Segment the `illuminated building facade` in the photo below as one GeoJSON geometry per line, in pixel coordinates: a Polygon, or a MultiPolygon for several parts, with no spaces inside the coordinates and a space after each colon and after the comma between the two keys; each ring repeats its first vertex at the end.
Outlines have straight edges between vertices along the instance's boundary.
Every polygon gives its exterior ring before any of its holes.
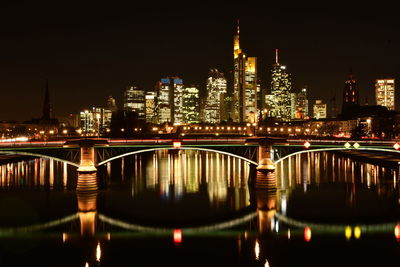
{"type": "Polygon", "coordinates": [[[342,113],[345,113],[347,109],[348,109],[355,106],[359,106],[359,93],[357,88],[356,87],[356,82],[353,76],[352,70],[350,70],[349,77],[346,81],[343,93],[343,98],[342,113]]]}
{"type": "Polygon", "coordinates": [[[291,111],[291,81],[289,73],[288,73],[285,65],[281,65],[278,60],[278,49],[276,49],[276,59],[275,63],[272,67],[272,74],[271,87],[272,103],[269,104],[271,109],[270,115],[278,119],[286,121],[290,120],[292,116],[291,111]]]}
{"type": "Polygon", "coordinates": [[[375,85],[375,91],[376,101],[377,105],[384,106],[388,108],[390,110],[395,110],[395,79],[377,79],[375,85]]]}
{"type": "Polygon", "coordinates": [[[183,122],[183,104],[182,100],[184,87],[183,80],[177,77],[166,77],[168,78],[163,78],[157,83],[156,90],[156,103],[157,119],[158,123],[163,123],[168,122],[175,123],[179,124],[183,122]]]}
{"type": "Polygon", "coordinates": [[[145,91],[137,88],[138,87],[132,86],[128,86],[130,87],[127,87],[124,93],[124,110],[137,113],[138,117],[138,119],[145,119],[145,91]]]}
{"type": "Polygon", "coordinates": [[[156,110],[155,112],[156,102],[156,92],[150,91],[145,93],[145,118],[146,122],[151,123],[157,123],[156,110]]]}
{"type": "Polygon", "coordinates": [[[316,100],[316,101],[313,107],[313,117],[317,119],[322,119],[327,118],[327,105],[320,100],[316,100]]]}
{"type": "Polygon", "coordinates": [[[242,122],[246,121],[250,112],[257,114],[257,57],[247,57],[240,47],[240,37],[239,39],[240,31],[238,24],[237,32],[234,36],[234,77],[233,98],[232,117],[233,121],[238,122],[242,122]]]}
{"type": "Polygon", "coordinates": [[[204,121],[208,123],[218,123],[222,120],[221,116],[223,105],[221,104],[225,101],[221,97],[227,92],[227,81],[222,72],[220,72],[216,69],[211,69],[209,73],[209,77],[207,80],[207,98],[205,102],[204,109],[204,121]]]}
{"type": "Polygon", "coordinates": [[[183,91],[182,102],[183,106],[182,104],[183,123],[198,123],[199,121],[199,91],[197,87],[186,87],[183,91]]]}
{"type": "Polygon", "coordinates": [[[296,98],[295,115],[294,119],[305,119],[309,117],[308,101],[307,96],[307,90],[306,88],[302,88],[300,92],[296,94],[296,98]]]}
{"type": "Polygon", "coordinates": [[[103,109],[94,107],[91,110],[87,109],[83,111],[80,112],[80,127],[83,135],[90,136],[98,135],[100,133],[101,129],[103,109]]]}

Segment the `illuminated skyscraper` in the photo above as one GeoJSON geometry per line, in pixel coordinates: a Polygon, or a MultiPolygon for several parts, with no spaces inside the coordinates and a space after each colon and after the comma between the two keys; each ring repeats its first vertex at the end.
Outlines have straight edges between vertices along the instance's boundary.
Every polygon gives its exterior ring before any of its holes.
{"type": "Polygon", "coordinates": [[[242,122],[246,121],[250,112],[257,114],[257,57],[247,57],[240,47],[240,39],[239,37],[240,33],[239,24],[238,22],[237,32],[234,36],[234,79],[233,98],[233,102],[232,119],[237,122],[242,122]]]}
{"type": "Polygon", "coordinates": [[[156,110],[157,114],[158,123],[162,123],[169,122],[178,124],[183,122],[183,103],[182,101],[184,85],[183,84],[183,80],[177,77],[169,77],[165,78],[162,78],[157,84],[156,110]]]}
{"type": "Polygon", "coordinates": [[[124,109],[125,111],[129,111],[137,113],[139,119],[145,119],[145,91],[133,86],[128,86],[125,91],[124,94],[124,109]]]}
{"type": "Polygon", "coordinates": [[[316,100],[316,101],[313,107],[313,117],[317,119],[322,119],[327,117],[327,105],[320,100],[316,100]]]}
{"type": "Polygon", "coordinates": [[[182,106],[183,122],[186,123],[198,123],[199,121],[199,91],[197,87],[191,86],[193,87],[188,87],[184,88],[183,92],[182,101],[182,106]]]}
{"type": "Polygon", "coordinates": [[[350,70],[349,74],[349,78],[346,80],[345,85],[343,92],[343,96],[342,113],[345,113],[347,109],[359,105],[359,93],[356,87],[356,82],[353,76],[352,70],[350,70]]]}
{"type": "Polygon", "coordinates": [[[227,91],[227,81],[222,72],[220,72],[216,69],[211,69],[209,73],[209,77],[207,80],[207,98],[205,103],[204,112],[204,118],[205,122],[212,123],[218,123],[222,120],[221,117],[224,99],[221,98],[227,91]]]}
{"type": "Polygon", "coordinates": [[[385,106],[386,107],[390,110],[394,110],[395,108],[395,79],[377,79],[376,82],[375,87],[376,101],[377,105],[385,106]]]}
{"type": "Polygon", "coordinates": [[[275,56],[276,58],[275,63],[272,67],[271,95],[273,96],[271,105],[271,115],[281,120],[286,120],[286,121],[291,119],[291,82],[289,73],[288,73],[285,65],[281,65],[278,61],[278,50],[277,48],[275,56]]]}
{"type": "Polygon", "coordinates": [[[302,88],[300,92],[296,94],[296,101],[294,118],[297,119],[304,119],[309,117],[308,103],[307,94],[307,90],[306,88],[302,88]]]}
{"type": "Polygon", "coordinates": [[[155,92],[149,91],[151,92],[146,92],[145,97],[145,118],[146,122],[153,123],[157,123],[156,110],[155,111],[156,99],[156,92],[155,92]]]}

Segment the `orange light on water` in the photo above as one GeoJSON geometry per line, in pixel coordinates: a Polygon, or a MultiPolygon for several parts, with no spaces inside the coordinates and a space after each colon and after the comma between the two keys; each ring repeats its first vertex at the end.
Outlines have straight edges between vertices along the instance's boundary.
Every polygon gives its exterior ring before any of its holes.
{"type": "Polygon", "coordinates": [[[304,238],[306,242],[310,242],[311,238],[312,235],[311,230],[307,225],[304,230],[304,238]]]}
{"type": "Polygon", "coordinates": [[[182,243],[182,231],[179,229],[175,229],[173,233],[173,237],[175,245],[176,244],[178,244],[182,243]]]}

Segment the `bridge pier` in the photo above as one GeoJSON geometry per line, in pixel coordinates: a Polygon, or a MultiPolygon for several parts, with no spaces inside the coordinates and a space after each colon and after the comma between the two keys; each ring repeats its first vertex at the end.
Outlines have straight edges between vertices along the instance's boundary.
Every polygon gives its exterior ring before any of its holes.
{"type": "Polygon", "coordinates": [[[80,145],[80,166],[77,171],[83,173],[88,172],[95,172],[97,171],[95,163],[95,157],[94,144],[91,142],[81,142],[80,145]]]}
{"type": "Polygon", "coordinates": [[[86,237],[92,237],[95,235],[95,231],[97,211],[97,179],[96,173],[78,173],[77,197],[78,203],[78,211],[80,223],[81,236],[86,237]]]}

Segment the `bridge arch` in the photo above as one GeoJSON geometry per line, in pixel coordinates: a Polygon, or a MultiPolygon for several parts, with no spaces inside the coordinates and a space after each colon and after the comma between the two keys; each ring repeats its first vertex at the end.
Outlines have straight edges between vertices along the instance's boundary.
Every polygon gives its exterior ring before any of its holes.
{"type": "Polygon", "coordinates": [[[292,156],[301,154],[305,153],[316,152],[338,151],[353,150],[357,150],[361,151],[365,150],[370,151],[375,151],[396,153],[400,153],[400,151],[395,150],[391,149],[377,148],[368,147],[352,148],[339,147],[337,148],[329,148],[309,149],[305,149],[291,153],[273,162],[276,164],[277,164],[288,158],[292,156]]]}
{"type": "Polygon", "coordinates": [[[258,163],[256,162],[241,156],[231,153],[217,150],[213,149],[196,147],[182,147],[178,148],[170,147],[157,147],[159,148],[154,148],[138,150],[138,151],[129,152],[116,156],[112,157],[97,164],[97,166],[100,166],[109,162],[116,159],[131,155],[143,153],[148,152],[164,150],[190,150],[201,151],[212,152],[226,155],[234,157],[245,161],[250,164],[257,166],[258,166],[258,163]]]}
{"type": "Polygon", "coordinates": [[[5,151],[0,151],[0,154],[19,155],[27,156],[38,157],[42,158],[51,159],[56,161],[65,163],[72,166],[80,168],[79,167],[81,166],[79,164],[63,159],[42,154],[37,153],[33,153],[21,151],[15,151],[7,150],[5,151]]]}

